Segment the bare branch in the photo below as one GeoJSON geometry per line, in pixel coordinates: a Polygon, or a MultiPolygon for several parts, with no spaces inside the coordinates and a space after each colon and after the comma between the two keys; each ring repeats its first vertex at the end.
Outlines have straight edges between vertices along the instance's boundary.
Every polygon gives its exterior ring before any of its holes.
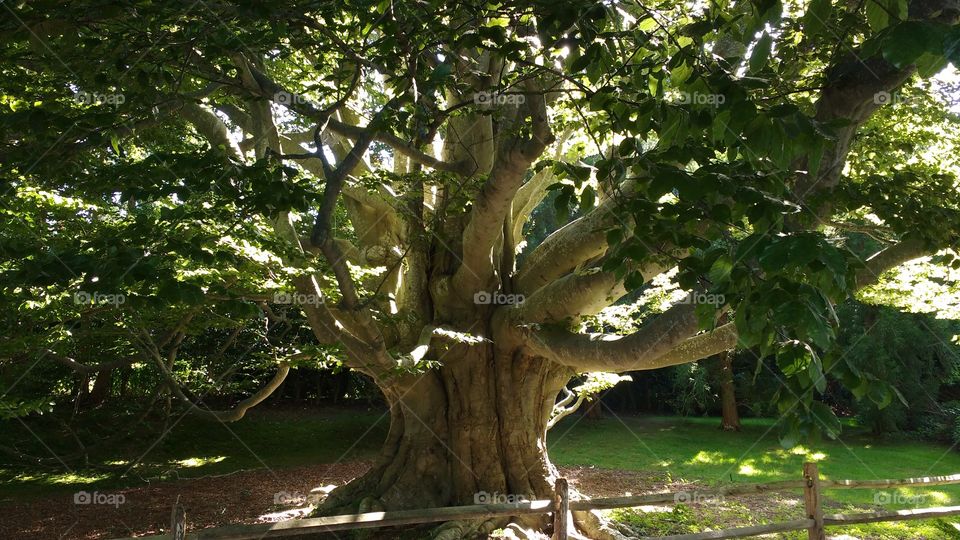
{"type": "Polygon", "coordinates": [[[233,422],[242,419],[248,410],[263,402],[281,386],[290,371],[289,362],[283,361],[278,364],[278,371],[266,385],[254,394],[236,404],[231,410],[213,410],[197,405],[186,395],[160,355],[151,355],[168,387],[177,399],[184,403],[192,414],[223,422],[233,422]]]}
{"type": "MultiPolygon", "coordinates": [[[[556,179],[551,168],[546,167],[536,172],[526,183],[519,188],[513,202],[513,234],[516,239],[521,237],[522,229],[531,214],[547,193],[547,187],[556,179]]],[[[564,145],[573,133],[572,128],[567,128],[558,138],[554,155],[554,160],[559,161],[563,155],[564,145]]]]}
{"type": "Polygon", "coordinates": [[[578,396],[564,386],[563,390],[567,394],[564,399],[557,403],[554,407],[554,412],[552,417],[548,420],[546,428],[548,430],[552,428],[563,419],[577,411],[583,404],[586,400],[586,394],[582,393],[578,396]],[[571,405],[568,404],[576,397],[576,401],[571,405]]]}
{"type": "MultiPolygon", "coordinates": [[[[698,334],[692,305],[682,304],[673,307],[632,334],[625,336],[573,334],[562,330],[548,329],[532,331],[528,345],[534,352],[581,371],[605,371],[616,372],[653,369],[695,361],[734,348],[737,343],[737,332],[733,323],[725,323],[712,331],[698,334]]],[[[928,254],[931,250],[921,242],[907,240],[882,250],[868,259],[865,267],[858,272],[855,284],[858,289],[875,283],[884,272],[908,261],[928,254]]]]}

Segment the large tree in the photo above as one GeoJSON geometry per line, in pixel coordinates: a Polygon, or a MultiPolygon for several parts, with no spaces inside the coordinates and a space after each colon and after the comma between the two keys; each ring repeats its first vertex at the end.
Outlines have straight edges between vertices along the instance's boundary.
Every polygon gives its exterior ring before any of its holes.
{"type": "MultiPolygon", "coordinates": [[[[584,373],[649,370],[703,359],[741,345],[775,355],[788,378],[780,398],[791,436],[838,427],[829,410],[814,399],[826,372],[856,377],[841,360],[825,355],[835,331],[832,305],[901,263],[951,246],[960,228],[958,182],[934,146],[931,160],[866,167],[876,157],[857,145],[860,128],[881,108],[905,107],[900,90],[958,60],[957,2],[950,0],[870,0],[858,3],[752,1],[713,4],[613,2],[476,2],[351,0],[344,2],[136,2],[126,5],[98,1],[3,3],[1,76],[5,219],[11,230],[60,248],[51,254],[11,235],[4,243],[9,294],[28,296],[38,287],[58,286],[66,299],[79,290],[127,295],[109,328],[119,328],[116,348],[156,362],[174,396],[202,414],[165,365],[170,329],[144,327],[136,313],[152,300],[189,321],[190,307],[218,301],[296,302],[318,341],[345,365],[374,379],[390,407],[390,431],[371,471],[330,495],[323,512],[471,504],[479,491],[547,498],[556,472],[546,453],[546,428],[573,400],[565,386],[584,373]],[[604,334],[594,314],[660,281],[673,280],[689,296],[637,316],[629,334],[604,334]],[[532,214],[547,199],[564,224],[537,245],[523,241],[532,214]],[[848,228],[881,236],[872,253],[855,253],[839,240],[848,228]]],[[[35,353],[60,355],[68,335],[52,333],[35,353]]],[[[931,90],[919,89],[914,98],[941,112],[931,90]]],[[[597,521],[581,516],[580,528],[599,536],[597,521]]],[[[451,524],[444,534],[463,535],[474,525],[451,524]]],[[[540,518],[522,525],[542,530],[540,518]]]]}

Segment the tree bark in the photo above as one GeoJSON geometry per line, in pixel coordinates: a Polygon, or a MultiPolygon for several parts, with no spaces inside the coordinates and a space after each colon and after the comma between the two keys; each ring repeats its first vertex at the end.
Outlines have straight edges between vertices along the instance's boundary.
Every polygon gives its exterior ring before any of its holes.
{"type": "Polygon", "coordinates": [[[719,355],[720,366],[719,373],[719,380],[722,418],[721,421],[721,429],[725,431],[739,431],[741,427],[739,415],[737,410],[733,366],[733,353],[729,351],[719,355]]]}
{"type": "Polygon", "coordinates": [[[88,396],[85,405],[88,407],[95,407],[103,403],[110,395],[113,387],[114,369],[107,369],[99,372],[96,377],[93,387],[88,396]]]}
{"type": "MultiPolygon", "coordinates": [[[[477,345],[453,344],[441,355],[442,367],[422,374],[403,375],[389,384],[379,383],[390,406],[390,428],[383,448],[374,465],[367,473],[332,493],[318,513],[325,514],[359,511],[390,510],[470,504],[494,500],[498,497],[541,499],[550,498],[557,473],[546,454],[546,429],[557,395],[570,376],[570,371],[547,361],[525,355],[516,350],[497,349],[490,342],[477,345]]],[[[538,521],[529,525],[544,526],[538,521]]]]}

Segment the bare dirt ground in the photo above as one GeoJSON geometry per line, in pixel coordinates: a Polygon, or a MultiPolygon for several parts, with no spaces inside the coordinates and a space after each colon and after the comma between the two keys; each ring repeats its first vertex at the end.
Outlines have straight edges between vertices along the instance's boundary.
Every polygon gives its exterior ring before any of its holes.
{"type": "MultiPolygon", "coordinates": [[[[178,498],[186,510],[189,530],[229,524],[253,524],[300,517],[308,510],[311,489],[342,484],[362,473],[369,466],[368,462],[355,461],[329,465],[322,465],[275,470],[244,471],[222,476],[185,479],[99,493],[90,497],[101,501],[88,504],[76,504],[73,493],[20,501],[0,500],[0,539],[92,539],[130,537],[165,533],[169,527],[171,507],[178,498]],[[122,504],[103,504],[122,500],[122,504]]],[[[643,472],[575,467],[560,469],[561,474],[569,479],[572,487],[589,496],[612,496],[677,488],[643,472]]],[[[388,534],[381,532],[371,537],[385,539],[388,534]]]]}

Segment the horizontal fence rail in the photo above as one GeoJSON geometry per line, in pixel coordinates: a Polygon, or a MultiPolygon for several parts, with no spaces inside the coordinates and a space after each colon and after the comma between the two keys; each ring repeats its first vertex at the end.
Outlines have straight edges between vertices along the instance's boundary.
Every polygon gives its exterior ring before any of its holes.
{"type": "MultiPolygon", "coordinates": [[[[399,511],[390,511],[288,520],[279,522],[248,525],[229,525],[187,532],[183,509],[177,503],[172,513],[172,534],[136,537],[138,540],[237,540],[273,538],[356,529],[393,527],[461,520],[472,520],[535,514],[554,514],[555,540],[567,540],[566,519],[562,518],[571,512],[635,507],[654,504],[684,502],[692,492],[700,499],[803,489],[806,517],[801,519],[713,531],[656,537],[660,540],[710,540],[747,537],[780,532],[808,530],[810,540],[825,539],[824,527],[881,522],[940,518],[960,515],[960,506],[923,508],[919,509],[851,514],[822,514],[820,496],[823,489],[869,489],[899,487],[927,487],[960,484],[960,474],[944,476],[872,480],[820,480],[815,463],[804,463],[803,479],[747,484],[731,484],[711,489],[691,491],[670,491],[631,496],[570,500],[566,479],[558,479],[554,499],[399,511]]],[[[135,540],[130,537],[116,540],[135,540]]]]}

